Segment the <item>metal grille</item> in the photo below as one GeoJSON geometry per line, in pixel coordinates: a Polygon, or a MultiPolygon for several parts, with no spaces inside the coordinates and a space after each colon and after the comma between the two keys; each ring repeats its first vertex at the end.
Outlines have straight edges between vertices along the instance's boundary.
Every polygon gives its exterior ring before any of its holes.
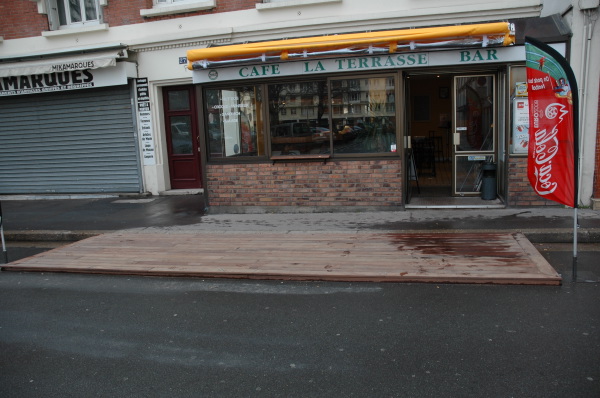
{"type": "Polygon", "coordinates": [[[41,94],[0,98],[0,194],[61,193],[140,192],[141,180],[135,131],[130,94],[128,85],[107,88],[65,92],[57,94],[41,94]]]}

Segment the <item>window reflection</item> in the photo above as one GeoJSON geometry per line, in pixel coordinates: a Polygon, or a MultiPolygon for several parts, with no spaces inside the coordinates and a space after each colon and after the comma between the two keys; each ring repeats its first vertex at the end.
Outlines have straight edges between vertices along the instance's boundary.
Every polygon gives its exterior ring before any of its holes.
{"type": "Polygon", "coordinates": [[[460,155],[456,157],[455,167],[456,181],[455,193],[459,194],[476,193],[481,191],[482,177],[482,171],[481,167],[487,162],[493,162],[494,160],[493,156],[486,156],[484,160],[473,160],[471,155],[460,155]]]}
{"type": "Polygon", "coordinates": [[[209,156],[213,159],[240,156],[265,156],[264,149],[270,144],[271,156],[282,155],[396,153],[396,124],[395,79],[392,75],[355,79],[342,79],[276,83],[264,85],[205,89],[206,130],[209,156]],[[267,89],[268,103],[264,108],[268,115],[263,115],[261,86],[267,89]]]}
{"type": "Polygon", "coordinates": [[[494,149],[494,109],[493,105],[494,91],[494,85],[493,76],[468,76],[468,77],[456,77],[456,123],[457,129],[460,133],[460,144],[457,148],[457,151],[490,151],[494,149]]]}
{"type": "Polygon", "coordinates": [[[260,88],[252,86],[236,87],[225,89],[208,89],[204,92],[206,97],[207,131],[208,135],[207,139],[210,158],[220,158],[242,156],[264,156],[264,136],[262,132],[261,97],[260,88]]]}
{"type": "Polygon", "coordinates": [[[268,86],[271,145],[272,155],[290,155],[330,153],[330,139],[327,91],[327,84],[325,80],[308,82],[298,83],[272,84],[268,86]]]}
{"type": "Polygon", "coordinates": [[[189,103],[190,105],[189,96],[189,91],[187,90],[169,91],[168,96],[168,105],[170,111],[187,110],[189,109],[189,103]]]}
{"type": "Polygon", "coordinates": [[[332,116],[334,153],[353,153],[396,152],[395,86],[393,77],[378,77],[376,78],[350,79],[333,80],[331,90],[333,115],[332,116]]]}
{"type": "Polygon", "coordinates": [[[191,130],[191,120],[190,116],[173,116],[170,118],[172,154],[191,154],[193,151],[193,146],[191,130]]]}

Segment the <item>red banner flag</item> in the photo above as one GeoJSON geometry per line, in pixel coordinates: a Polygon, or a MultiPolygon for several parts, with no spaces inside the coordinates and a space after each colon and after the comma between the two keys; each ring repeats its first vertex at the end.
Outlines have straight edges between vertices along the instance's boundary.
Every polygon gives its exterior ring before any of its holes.
{"type": "Polygon", "coordinates": [[[543,197],[571,207],[577,207],[577,187],[578,173],[577,166],[578,102],[576,82],[572,70],[562,55],[547,45],[527,36],[526,41],[527,75],[528,95],[529,99],[530,135],[528,151],[528,177],[531,185],[537,194],[543,197]]]}

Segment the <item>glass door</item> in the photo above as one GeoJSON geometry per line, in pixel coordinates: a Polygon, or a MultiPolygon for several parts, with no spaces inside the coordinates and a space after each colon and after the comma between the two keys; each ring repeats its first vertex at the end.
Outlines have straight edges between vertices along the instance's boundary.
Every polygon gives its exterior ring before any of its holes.
{"type": "Polygon", "coordinates": [[[481,190],[482,174],[482,167],[485,162],[495,162],[496,135],[495,124],[496,107],[495,88],[495,75],[471,75],[469,76],[455,76],[454,81],[454,116],[453,153],[453,184],[452,188],[454,196],[477,196],[481,190]]]}

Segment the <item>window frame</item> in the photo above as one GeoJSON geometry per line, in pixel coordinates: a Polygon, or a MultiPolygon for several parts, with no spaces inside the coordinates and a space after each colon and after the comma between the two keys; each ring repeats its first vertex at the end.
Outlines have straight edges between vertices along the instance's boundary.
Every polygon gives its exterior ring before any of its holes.
{"type": "MultiPolygon", "coordinates": [[[[265,102],[267,108],[265,120],[266,128],[266,133],[268,137],[268,153],[269,158],[276,157],[297,156],[297,153],[280,154],[274,153],[286,146],[285,142],[273,143],[272,129],[288,125],[288,133],[296,140],[296,132],[309,125],[302,118],[304,114],[303,109],[314,108],[310,106],[304,107],[302,100],[303,95],[313,99],[314,94],[301,93],[303,89],[307,88],[315,90],[319,89],[319,83],[324,83],[326,87],[329,79],[325,76],[316,76],[312,78],[305,78],[301,80],[293,80],[293,77],[288,77],[284,79],[270,80],[264,83],[266,99],[265,102]],[[279,116],[286,116],[286,120],[278,120],[279,123],[273,125],[274,121],[270,119],[272,98],[270,96],[270,86],[278,85],[285,91],[283,103],[290,105],[278,110],[279,116]],[[287,111],[283,113],[280,113],[282,109],[287,111]]],[[[290,143],[290,149],[295,151],[297,147],[323,144],[325,142],[319,141],[306,143],[302,142],[290,143]]],[[[325,104],[327,125],[330,125],[330,119],[328,104],[325,104]]],[[[327,156],[331,156],[331,141],[329,139],[327,156]]],[[[329,96],[329,88],[327,87],[325,97],[329,96]]]]}
{"type": "MultiPolygon", "coordinates": [[[[107,5],[107,0],[93,0],[96,10],[97,18],[92,20],[83,20],[80,22],[73,22],[70,20],[68,0],[48,0],[47,13],[50,30],[55,31],[59,30],[82,29],[100,26],[103,22],[103,12],[102,8],[107,5]],[[61,24],[60,17],[59,4],[63,4],[65,11],[65,17],[67,20],[67,24],[61,24]]],[[[85,11],[85,0],[78,0],[78,1],[85,11]]],[[[82,12],[82,19],[85,19],[85,12],[82,12]]]]}
{"type": "MultiPolygon", "coordinates": [[[[285,78],[251,82],[248,86],[255,86],[262,91],[261,112],[263,113],[264,155],[215,158],[211,158],[208,145],[205,146],[206,154],[206,160],[208,164],[236,163],[263,163],[270,160],[272,156],[278,156],[272,154],[272,140],[270,128],[269,101],[269,95],[268,88],[270,84],[296,84],[321,80],[326,80],[328,92],[327,119],[331,131],[333,122],[335,106],[332,101],[331,86],[333,80],[369,79],[376,78],[386,78],[386,88],[389,77],[394,79],[393,92],[395,98],[394,109],[390,110],[395,118],[396,151],[376,152],[336,153],[333,143],[333,136],[330,140],[330,155],[332,159],[345,160],[384,158],[399,158],[401,153],[403,135],[401,126],[404,117],[402,113],[405,105],[403,100],[398,103],[398,99],[403,99],[400,92],[402,75],[396,71],[347,75],[341,74],[321,77],[315,76],[311,79],[304,79],[300,82],[289,77],[285,78]]],[[[217,84],[202,85],[202,102],[201,113],[204,139],[209,140],[208,121],[206,110],[206,90],[226,90],[241,86],[239,81],[230,81],[217,84]]]]}
{"type": "MultiPolygon", "coordinates": [[[[333,95],[331,91],[333,87],[333,81],[342,81],[341,86],[349,91],[352,88],[360,88],[360,81],[378,78],[385,78],[385,87],[389,87],[389,78],[394,78],[393,90],[394,98],[394,110],[389,110],[392,112],[395,119],[394,123],[396,147],[396,151],[376,152],[366,152],[344,153],[336,152],[335,144],[332,147],[332,158],[339,159],[355,159],[391,157],[398,157],[400,152],[402,139],[400,125],[401,127],[402,114],[398,111],[403,109],[404,102],[399,106],[395,99],[401,98],[399,91],[401,75],[398,71],[392,71],[386,72],[385,71],[378,73],[368,73],[357,75],[338,75],[327,77],[328,87],[330,91],[329,96],[330,104],[332,111],[330,114],[330,129],[335,129],[333,123],[334,115],[337,120],[344,114],[344,107],[348,107],[348,112],[350,111],[349,107],[353,106],[355,108],[361,105],[351,100],[349,95],[344,104],[333,104],[333,95]],[[343,112],[334,114],[333,108],[337,106],[343,112]]],[[[386,107],[390,104],[386,102],[386,107]]]]}
{"type": "MultiPolygon", "coordinates": [[[[201,133],[203,136],[205,158],[208,164],[235,163],[248,163],[263,162],[268,160],[270,151],[269,143],[270,139],[266,130],[266,116],[264,116],[267,108],[265,104],[265,93],[266,85],[261,83],[256,84],[252,82],[245,84],[233,81],[225,84],[206,86],[202,87],[202,105],[200,106],[202,122],[201,125],[203,130],[201,133]],[[207,92],[209,90],[230,90],[239,88],[240,87],[254,87],[257,92],[260,92],[260,99],[254,100],[259,102],[255,107],[255,113],[262,113],[262,125],[256,125],[257,129],[262,129],[263,132],[262,155],[249,156],[249,155],[214,157],[211,155],[210,132],[207,92]]],[[[257,135],[257,150],[260,154],[258,147],[261,145],[257,135]]]]}

